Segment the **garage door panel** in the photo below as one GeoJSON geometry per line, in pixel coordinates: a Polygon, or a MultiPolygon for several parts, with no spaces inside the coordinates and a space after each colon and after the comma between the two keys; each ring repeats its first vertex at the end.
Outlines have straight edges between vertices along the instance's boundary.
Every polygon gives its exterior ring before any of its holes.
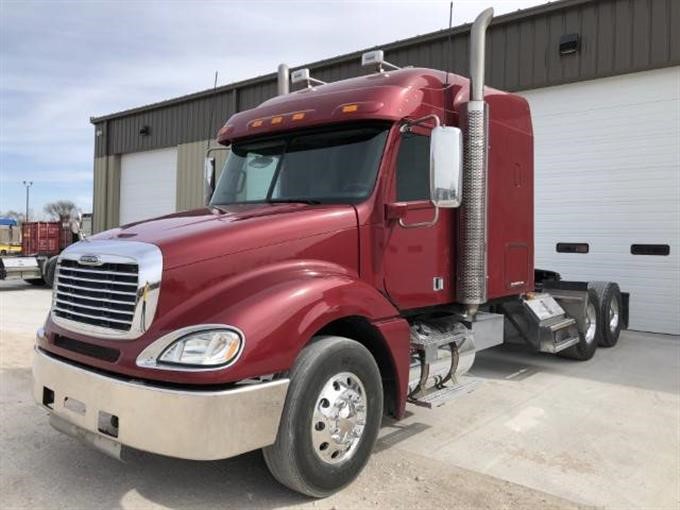
{"type": "Polygon", "coordinates": [[[680,152],[680,68],[676,67],[524,92],[531,105],[535,137],[535,198],[536,266],[559,271],[566,279],[618,281],[623,290],[631,293],[631,329],[680,334],[680,152]],[[670,246],[670,256],[631,255],[631,244],[666,244],[670,246]],[[557,242],[589,243],[589,254],[556,253],[557,242]]]}
{"type": "Polygon", "coordinates": [[[535,116],[546,116],[558,114],[568,114],[574,111],[589,111],[601,109],[608,109],[621,112],[639,105],[652,105],[665,100],[680,100],[680,90],[677,86],[678,67],[665,69],[631,74],[612,78],[582,82],[570,85],[531,90],[521,93],[528,98],[531,94],[531,102],[532,106],[539,101],[544,102],[535,116]],[[560,103],[552,101],[555,91],[568,91],[568,101],[560,103]],[[669,79],[668,75],[673,73],[677,74],[669,79]]]}
{"type": "Polygon", "coordinates": [[[121,157],[120,221],[121,225],[141,220],[156,217],[175,212],[176,208],[177,156],[177,149],[173,148],[127,154],[121,157]]]}

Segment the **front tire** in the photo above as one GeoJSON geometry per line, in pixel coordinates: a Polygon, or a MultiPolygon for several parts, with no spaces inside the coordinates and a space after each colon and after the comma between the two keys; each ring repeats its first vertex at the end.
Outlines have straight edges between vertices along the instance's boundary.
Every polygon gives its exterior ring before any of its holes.
{"type": "Polygon", "coordinates": [[[356,341],[340,337],[318,337],[301,352],[290,374],[291,380],[275,444],[263,449],[264,459],[271,473],[279,482],[293,490],[317,498],[328,496],[352,482],[366,465],[378,435],[383,411],[383,396],[381,376],[377,364],[369,351],[356,341]]]}
{"type": "Polygon", "coordinates": [[[599,322],[600,306],[598,296],[594,289],[588,287],[588,302],[586,308],[585,327],[583,331],[579,331],[580,342],[565,350],[558,353],[558,356],[569,358],[579,361],[585,361],[589,360],[593,357],[598,346],[597,336],[597,332],[599,328],[599,322]]]}

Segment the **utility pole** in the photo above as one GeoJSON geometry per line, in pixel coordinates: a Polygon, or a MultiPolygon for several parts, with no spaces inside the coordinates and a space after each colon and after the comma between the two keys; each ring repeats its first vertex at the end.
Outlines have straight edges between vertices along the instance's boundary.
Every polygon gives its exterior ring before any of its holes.
{"type": "Polygon", "coordinates": [[[25,222],[29,222],[29,190],[33,183],[32,181],[23,181],[23,185],[25,186],[26,190],[26,196],[25,215],[25,222]]]}

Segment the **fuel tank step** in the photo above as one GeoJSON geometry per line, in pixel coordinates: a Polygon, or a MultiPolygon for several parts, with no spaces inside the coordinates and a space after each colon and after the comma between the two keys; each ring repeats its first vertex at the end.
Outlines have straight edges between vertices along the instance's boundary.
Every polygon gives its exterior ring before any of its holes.
{"type": "Polygon", "coordinates": [[[564,350],[576,344],[580,341],[578,324],[574,317],[567,314],[565,310],[551,294],[544,292],[527,294],[516,301],[507,302],[502,305],[505,312],[505,316],[528,344],[537,351],[554,354],[564,350]]]}
{"type": "Polygon", "coordinates": [[[550,333],[542,336],[539,346],[540,352],[553,353],[557,353],[578,343],[580,339],[575,319],[569,317],[565,317],[551,322],[544,324],[544,328],[550,333]]]}
{"type": "Polygon", "coordinates": [[[481,381],[474,379],[470,379],[463,382],[458,383],[438,389],[434,389],[424,395],[410,396],[408,402],[418,406],[428,408],[440,407],[447,402],[465,394],[469,394],[481,384],[481,381]]]}

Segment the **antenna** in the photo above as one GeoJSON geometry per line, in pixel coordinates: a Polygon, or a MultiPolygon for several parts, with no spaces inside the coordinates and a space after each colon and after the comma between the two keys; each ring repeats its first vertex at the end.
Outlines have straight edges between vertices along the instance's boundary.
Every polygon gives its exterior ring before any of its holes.
{"type": "Polygon", "coordinates": [[[451,37],[452,25],[453,1],[450,2],[449,16],[448,39],[447,45],[446,62],[446,68],[445,70],[446,74],[445,81],[445,88],[448,88],[448,82],[451,64],[450,56],[451,52],[452,41],[451,37]]]}

